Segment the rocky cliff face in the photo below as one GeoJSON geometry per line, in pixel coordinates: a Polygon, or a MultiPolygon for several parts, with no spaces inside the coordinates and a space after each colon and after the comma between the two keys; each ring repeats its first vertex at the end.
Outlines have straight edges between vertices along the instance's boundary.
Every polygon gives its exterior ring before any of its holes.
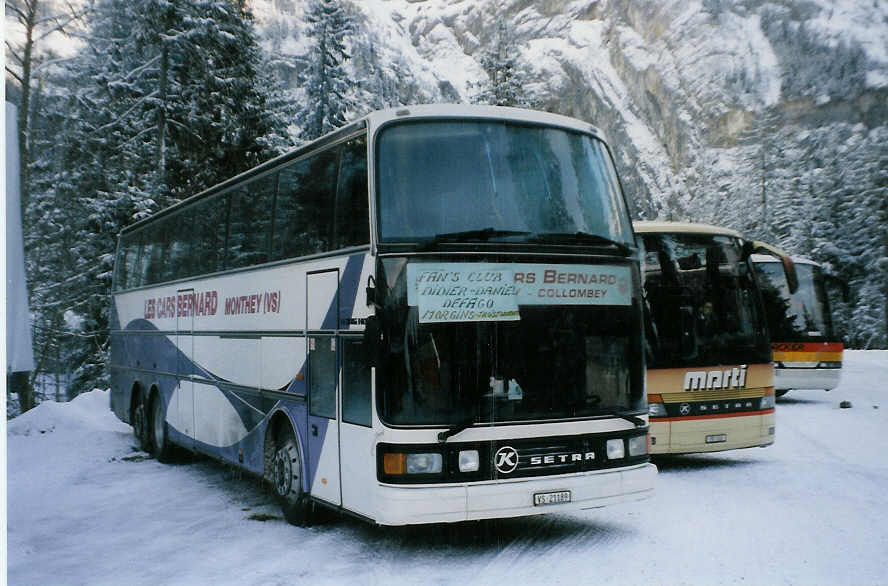
{"type": "MultiPolygon", "coordinates": [[[[356,78],[371,70],[388,81],[388,102],[472,101],[472,86],[486,76],[478,60],[501,18],[509,21],[520,41],[520,61],[529,77],[525,88],[544,109],[586,119],[603,129],[615,150],[624,184],[639,216],[705,218],[713,207],[699,205],[715,182],[732,182],[731,169],[742,167],[744,140],[766,112],[772,128],[801,130],[833,124],[864,124],[868,129],[886,124],[888,89],[888,5],[877,1],[786,0],[731,2],[723,0],[363,0],[353,4],[361,29],[356,36],[356,78]]],[[[282,19],[293,19],[298,37],[299,2],[254,0],[264,28],[282,19]]]]}

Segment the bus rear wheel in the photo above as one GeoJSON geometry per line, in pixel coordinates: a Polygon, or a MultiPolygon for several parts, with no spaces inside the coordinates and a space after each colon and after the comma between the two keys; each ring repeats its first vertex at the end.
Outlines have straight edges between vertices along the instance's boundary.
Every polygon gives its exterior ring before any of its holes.
{"type": "Polygon", "coordinates": [[[148,423],[148,416],[146,407],[142,393],[137,392],[134,397],[135,404],[133,407],[132,418],[132,423],[134,436],[138,443],[139,448],[144,451],[150,452],[151,446],[151,441],[148,423]]]}
{"type": "Polygon", "coordinates": [[[302,489],[302,471],[301,460],[298,445],[292,431],[285,429],[281,433],[276,442],[271,471],[270,481],[280,502],[285,519],[293,525],[304,526],[309,523],[309,505],[306,497],[302,489]]]}
{"type": "Polygon", "coordinates": [[[150,420],[150,427],[149,432],[151,436],[150,446],[152,455],[160,462],[165,462],[169,461],[172,448],[168,438],[167,427],[163,406],[163,402],[159,394],[155,393],[152,397],[151,401],[150,420]]]}

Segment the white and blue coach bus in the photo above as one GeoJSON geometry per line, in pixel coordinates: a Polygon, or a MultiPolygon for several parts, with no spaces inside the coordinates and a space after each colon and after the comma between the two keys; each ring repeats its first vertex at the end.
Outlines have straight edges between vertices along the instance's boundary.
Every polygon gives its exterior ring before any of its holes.
{"type": "Polygon", "coordinates": [[[319,503],[382,525],[452,522],[591,508],[651,495],[657,471],[649,462],[639,258],[627,209],[607,145],[592,126],[566,117],[507,108],[438,105],[377,112],[301,148],[244,173],[125,229],[119,237],[112,308],[111,405],[118,418],[131,423],[142,447],[163,461],[174,444],[264,476],[280,498],[286,519],[299,525],[319,503]]]}

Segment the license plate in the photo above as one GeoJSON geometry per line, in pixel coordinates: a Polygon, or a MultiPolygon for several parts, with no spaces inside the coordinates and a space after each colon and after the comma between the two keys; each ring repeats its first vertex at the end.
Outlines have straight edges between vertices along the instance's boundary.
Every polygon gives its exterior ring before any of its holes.
{"type": "Polygon", "coordinates": [[[714,443],[721,443],[727,441],[727,434],[719,434],[717,435],[708,435],[705,440],[707,444],[714,443]]]}
{"type": "Polygon", "coordinates": [[[571,502],[571,491],[556,491],[558,492],[536,493],[533,496],[535,506],[563,503],[571,502]]]}

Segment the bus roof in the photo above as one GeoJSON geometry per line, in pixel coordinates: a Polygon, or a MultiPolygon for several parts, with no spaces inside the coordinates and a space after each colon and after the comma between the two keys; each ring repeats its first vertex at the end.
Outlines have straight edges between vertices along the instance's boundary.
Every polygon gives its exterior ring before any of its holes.
{"type": "MultiPolygon", "coordinates": [[[[758,263],[772,262],[777,263],[781,262],[779,259],[770,255],[754,254],[750,257],[753,262],[758,263]]],[[[792,256],[791,258],[794,264],[805,264],[817,266],[822,266],[818,262],[802,257],[792,256]]]]}
{"type": "Polygon", "coordinates": [[[634,231],[638,233],[688,233],[711,234],[731,236],[741,238],[741,234],[734,230],[717,226],[699,223],[677,222],[651,221],[635,221],[633,224],[634,231]]]}
{"type": "Polygon", "coordinates": [[[396,120],[414,119],[447,118],[495,120],[505,120],[561,127],[593,134],[602,138],[600,130],[592,124],[573,118],[557,114],[511,107],[459,104],[426,104],[387,109],[369,113],[366,118],[369,127],[378,127],[396,120]]]}

